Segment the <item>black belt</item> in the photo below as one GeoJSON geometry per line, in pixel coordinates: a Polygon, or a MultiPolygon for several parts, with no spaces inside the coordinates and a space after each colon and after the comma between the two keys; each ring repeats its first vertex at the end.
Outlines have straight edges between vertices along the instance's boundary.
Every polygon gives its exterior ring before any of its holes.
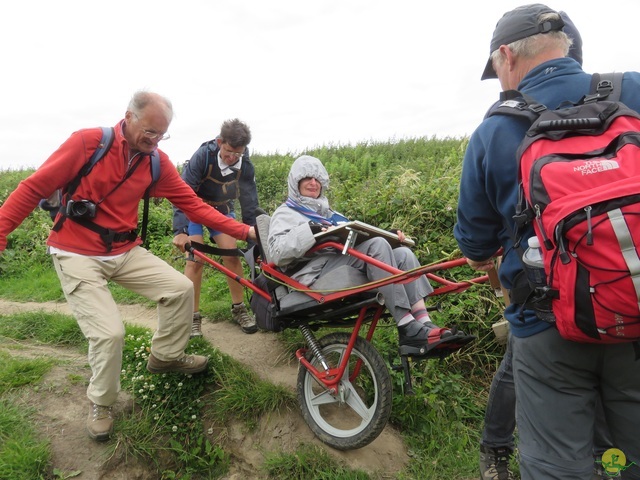
{"type": "Polygon", "coordinates": [[[137,231],[133,230],[122,232],[118,232],[111,229],[105,228],[87,219],[77,218],[62,216],[62,218],[54,225],[53,230],[58,231],[61,227],[64,220],[68,219],[100,235],[100,237],[107,248],[106,253],[111,252],[114,242],[130,242],[134,241],[138,238],[137,231]]]}

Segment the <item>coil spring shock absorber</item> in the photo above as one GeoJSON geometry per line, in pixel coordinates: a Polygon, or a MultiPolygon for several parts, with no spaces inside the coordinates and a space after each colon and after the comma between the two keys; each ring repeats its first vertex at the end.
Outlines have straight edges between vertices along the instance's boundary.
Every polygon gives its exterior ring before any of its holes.
{"type": "Polygon", "coordinates": [[[314,355],[320,362],[324,368],[325,372],[329,372],[329,367],[317,341],[317,340],[307,325],[300,325],[299,328],[306,342],[314,355]]]}

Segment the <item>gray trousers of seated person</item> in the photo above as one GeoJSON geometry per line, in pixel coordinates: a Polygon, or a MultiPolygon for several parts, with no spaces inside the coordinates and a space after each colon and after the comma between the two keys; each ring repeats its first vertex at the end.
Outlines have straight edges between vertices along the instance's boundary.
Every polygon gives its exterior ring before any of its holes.
{"type": "MultiPolygon", "coordinates": [[[[314,281],[341,266],[349,265],[362,271],[370,281],[380,280],[391,275],[390,273],[354,257],[337,252],[318,255],[308,262],[291,277],[304,283],[303,279],[313,278],[313,282],[307,285],[312,286],[314,281]]],[[[433,289],[426,277],[422,275],[411,282],[403,284],[392,284],[378,288],[384,297],[385,305],[397,323],[400,319],[410,311],[412,305],[426,297],[433,289]]],[[[374,237],[359,244],[355,249],[379,261],[404,271],[410,270],[421,266],[415,255],[408,247],[400,247],[393,249],[387,241],[380,237],[374,237]]]]}

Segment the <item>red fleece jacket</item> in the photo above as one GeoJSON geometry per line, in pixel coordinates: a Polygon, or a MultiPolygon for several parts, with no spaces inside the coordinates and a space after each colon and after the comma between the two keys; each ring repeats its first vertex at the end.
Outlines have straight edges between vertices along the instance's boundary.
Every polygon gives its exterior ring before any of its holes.
{"type": "MultiPolygon", "coordinates": [[[[135,230],[138,224],[138,205],[151,181],[150,155],[145,155],[132,175],[116,190],[111,192],[126,174],[129,161],[129,148],[120,123],[115,126],[115,138],[110,150],[81,181],[73,196],[73,200],[86,199],[98,204],[96,217],[92,221],[100,226],[119,232],[135,230]]],[[[37,171],[20,183],[7,199],[0,209],[0,252],[7,247],[7,235],[17,228],[36,207],[41,199],[49,197],[56,189],[64,187],[71,182],[96,149],[102,135],[100,127],[76,131],[47,159],[37,171]]],[[[246,239],[249,230],[248,226],[227,217],[203,202],[181,178],[177,170],[164,152],[160,151],[161,176],[150,192],[151,196],[167,198],[170,202],[185,213],[190,220],[242,240],[246,239]]],[[[110,253],[98,234],[67,218],[58,232],[51,231],[46,244],[60,249],[85,255],[116,255],[127,251],[142,242],[139,238],[134,242],[115,242],[110,253]]],[[[137,156],[131,164],[136,165],[137,156]]]]}

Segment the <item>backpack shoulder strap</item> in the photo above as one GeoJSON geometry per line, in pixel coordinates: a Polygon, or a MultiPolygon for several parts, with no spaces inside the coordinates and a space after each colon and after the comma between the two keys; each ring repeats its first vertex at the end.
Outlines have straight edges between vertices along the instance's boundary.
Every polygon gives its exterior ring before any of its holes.
{"type": "MultiPolygon", "coordinates": [[[[89,174],[97,162],[101,160],[109,151],[113,143],[115,135],[113,127],[101,127],[102,133],[101,139],[96,149],[91,156],[71,182],[63,189],[60,196],[61,198],[59,210],[64,213],[65,204],[73,194],[79,185],[83,177],[89,174]],[[63,203],[62,201],[63,197],[67,200],[63,203]]],[[[53,225],[53,230],[58,232],[67,216],[63,214],[59,220],[53,225]]]]}
{"type": "Polygon", "coordinates": [[[145,192],[144,196],[143,213],[141,232],[140,236],[143,242],[143,245],[146,245],[146,238],[149,213],[149,198],[151,189],[158,180],[160,176],[160,156],[157,150],[154,150],[150,155],[150,165],[152,180],[145,192]]]}
{"type": "Polygon", "coordinates": [[[499,101],[494,104],[485,115],[485,119],[495,115],[508,115],[526,119],[531,125],[547,107],[540,103],[530,96],[522,93],[516,90],[509,90],[501,92],[499,101]]]}
{"type": "Polygon", "coordinates": [[[206,160],[204,166],[203,177],[208,175],[209,168],[210,164],[217,161],[217,156],[212,155],[216,151],[217,145],[217,137],[212,140],[203,143],[203,146],[206,146],[206,160]]]}
{"type": "Polygon", "coordinates": [[[160,156],[157,150],[154,150],[151,155],[151,169],[152,181],[150,187],[154,185],[158,180],[160,176],[160,156]]]}
{"type": "Polygon", "coordinates": [[[616,102],[620,100],[622,86],[623,72],[612,72],[603,74],[595,73],[592,76],[589,95],[585,97],[584,102],[585,103],[606,99],[608,101],[616,102]]]}
{"type": "Polygon", "coordinates": [[[102,131],[102,137],[100,142],[97,148],[92,155],[88,162],[88,166],[84,175],[86,175],[90,172],[97,162],[103,158],[110,149],[113,143],[115,134],[113,127],[101,127],[102,131]]]}
{"type": "Polygon", "coordinates": [[[115,136],[113,127],[101,127],[102,131],[102,137],[97,147],[85,165],[81,169],[74,179],[67,186],[65,194],[70,197],[75,191],[83,177],[89,174],[97,162],[101,160],[105,156],[112,146],[115,136]]]}

